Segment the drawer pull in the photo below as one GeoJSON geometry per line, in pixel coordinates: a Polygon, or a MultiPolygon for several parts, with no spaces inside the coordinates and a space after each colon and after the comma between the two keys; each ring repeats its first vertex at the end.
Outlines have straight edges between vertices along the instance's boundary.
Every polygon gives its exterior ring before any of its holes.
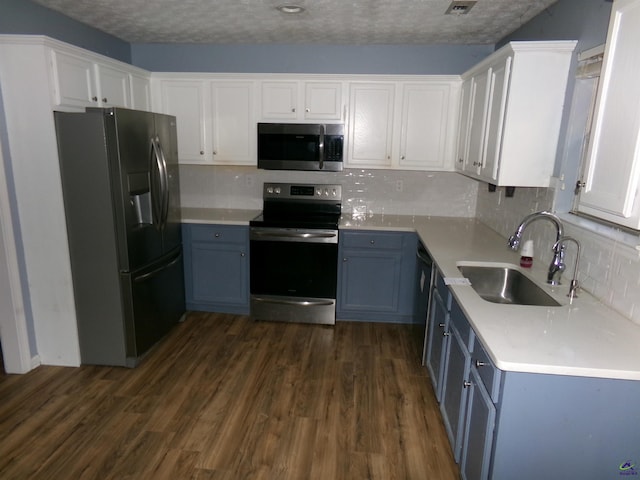
{"type": "Polygon", "coordinates": [[[479,360],[476,360],[475,364],[477,368],[479,368],[487,365],[486,362],[483,362],[479,360]]]}
{"type": "Polygon", "coordinates": [[[466,388],[470,387],[472,384],[472,383],[468,381],[464,381],[463,383],[463,387],[466,388]]]}
{"type": "Polygon", "coordinates": [[[451,335],[450,332],[445,332],[447,331],[443,332],[443,336],[446,337],[451,335]]]}
{"type": "Polygon", "coordinates": [[[445,324],[443,323],[439,323],[439,325],[437,325],[441,328],[444,328],[445,326],[445,324]]]}
{"type": "Polygon", "coordinates": [[[221,235],[220,233],[215,233],[214,236],[215,238],[219,238],[221,235]]]}

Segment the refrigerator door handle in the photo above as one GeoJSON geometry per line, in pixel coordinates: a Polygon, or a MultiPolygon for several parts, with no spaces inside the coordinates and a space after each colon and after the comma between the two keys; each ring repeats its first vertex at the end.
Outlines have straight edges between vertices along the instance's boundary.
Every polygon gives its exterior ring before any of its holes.
{"type": "Polygon", "coordinates": [[[165,200],[166,192],[168,188],[166,184],[166,178],[162,163],[163,159],[161,155],[161,150],[158,141],[158,136],[151,138],[150,179],[151,194],[152,200],[153,222],[160,229],[164,228],[165,200]],[[160,190],[156,191],[156,186],[160,190]]]}
{"type": "Polygon", "coordinates": [[[159,162],[160,172],[162,179],[163,191],[161,192],[162,198],[162,223],[165,227],[168,219],[169,204],[170,202],[169,196],[170,194],[169,186],[168,171],[166,159],[159,136],[156,136],[156,142],[159,154],[159,162]]]}
{"type": "Polygon", "coordinates": [[[174,259],[167,263],[158,267],[151,271],[144,274],[138,276],[133,279],[135,283],[143,282],[163,271],[171,267],[175,264],[182,259],[182,252],[180,252],[174,259]]]}

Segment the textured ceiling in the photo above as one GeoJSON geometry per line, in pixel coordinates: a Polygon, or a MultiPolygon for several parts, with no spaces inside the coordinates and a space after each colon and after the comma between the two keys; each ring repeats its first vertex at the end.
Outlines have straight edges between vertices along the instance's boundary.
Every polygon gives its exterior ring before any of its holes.
{"type": "Polygon", "coordinates": [[[175,43],[262,44],[266,43],[301,44],[494,44],[558,0],[480,0],[466,15],[444,15],[451,0],[98,0],[33,0],[38,3],[131,43],[175,43]],[[283,4],[295,4],[306,8],[303,13],[296,15],[285,15],[274,8],[283,4]]]}

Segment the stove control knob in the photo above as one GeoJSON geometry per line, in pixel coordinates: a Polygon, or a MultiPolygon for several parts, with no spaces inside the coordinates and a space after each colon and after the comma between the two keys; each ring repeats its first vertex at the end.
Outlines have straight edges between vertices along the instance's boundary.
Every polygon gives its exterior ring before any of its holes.
{"type": "Polygon", "coordinates": [[[276,187],[274,191],[276,192],[274,193],[278,195],[282,192],[281,191],[280,187],[276,187]]]}
{"type": "Polygon", "coordinates": [[[324,193],[325,196],[328,196],[329,194],[328,188],[325,188],[324,193]]]}
{"type": "Polygon", "coordinates": [[[267,193],[269,194],[273,194],[273,187],[267,187],[267,193]]]}
{"type": "Polygon", "coordinates": [[[337,194],[337,192],[335,188],[333,188],[332,191],[332,196],[334,196],[334,198],[337,194]]]}
{"type": "Polygon", "coordinates": [[[322,196],[322,191],[319,187],[317,190],[316,188],[316,196],[322,196]]]}

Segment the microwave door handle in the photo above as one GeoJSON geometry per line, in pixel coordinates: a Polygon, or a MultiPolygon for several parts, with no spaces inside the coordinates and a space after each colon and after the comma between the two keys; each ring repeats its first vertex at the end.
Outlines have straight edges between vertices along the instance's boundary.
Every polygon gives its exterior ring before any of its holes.
{"type": "Polygon", "coordinates": [[[324,166],[324,152],[325,148],[324,144],[325,140],[325,126],[323,123],[320,127],[319,149],[319,169],[322,170],[324,166]]]}

